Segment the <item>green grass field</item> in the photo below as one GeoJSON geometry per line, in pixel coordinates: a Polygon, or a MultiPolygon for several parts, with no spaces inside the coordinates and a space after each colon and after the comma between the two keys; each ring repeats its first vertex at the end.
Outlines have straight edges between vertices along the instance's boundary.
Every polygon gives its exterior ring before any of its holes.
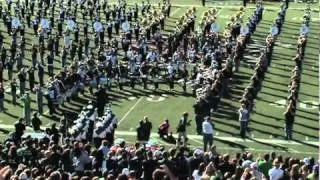
{"type": "MultiPolygon", "coordinates": [[[[251,117],[249,140],[243,140],[239,138],[239,125],[236,111],[240,106],[239,101],[245,88],[249,84],[250,78],[254,72],[253,67],[257,56],[255,52],[265,45],[265,39],[271,25],[277,14],[279,3],[266,3],[263,18],[246,49],[245,56],[238,73],[235,73],[229,85],[229,91],[227,96],[222,98],[218,112],[214,113],[215,133],[215,143],[220,151],[227,152],[236,152],[248,150],[258,154],[273,151],[277,151],[284,154],[293,154],[297,156],[312,155],[318,155],[319,140],[318,101],[318,72],[319,34],[320,30],[319,11],[312,11],[310,27],[311,31],[308,39],[303,66],[303,70],[294,130],[294,140],[289,142],[284,140],[284,108],[281,104],[289,94],[287,90],[294,63],[291,59],[295,56],[296,42],[302,20],[303,11],[307,4],[290,4],[282,31],[277,40],[272,60],[261,89],[255,102],[255,112],[251,117]]],[[[181,114],[185,111],[189,112],[190,119],[194,120],[193,105],[195,98],[191,96],[191,89],[188,90],[190,95],[182,95],[182,88],[176,87],[176,92],[170,93],[167,84],[161,84],[159,92],[145,91],[139,86],[134,90],[127,88],[121,92],[115,88],[110,93],[112,108],[119,119],[120,123],[116,133],[117,137],[125,138],[129,142],[135,142],[135,128],[144,116],[148,116],[153,124],[153,132],[157,132],[157,127],[164,118],[169,118],[172,130],[175,134],[175,129],[181,114]]],[[[10,103],[11,95],[7,93],[5,99],[6,112],[0,114],[0,139],[4,139],[9,132],[13,130],[12,125],[22,114],[22,106],[14,106],[10,103]]],[[[200,1],[185,0],[181,1],[173,0],[172,16],[166,22],[165,28],[167,32],[173,29],[176,21],[192,6],[197,6],[197,23],[208,7],[200,7],[200,1]]],[[[241,5],[241,1],[214,1],[206,4],[211,7],[218,7],[217,19],[222,28],[237,11],[241,5]]],[[[82,95],[60,108],[78,113],[88,101],[94,99],[88,92],[82,95]]],[[[202,147],[201,137],[195,136],[195,121],[187,130],[190,137],[189,145],[193,147],[198,146],[202,147]]],[[[44,127],[58,121],[58,117],[50,118],[46,107],[45,113],[42,117],[44,127]]],[[[27,29],[27,49],[29,49],[32,41],[31,29],[27,29]]],[[[254,4],[249,4],[244,17],[250,16],[253,10],[254,4]]],[[[55,72],[60,68],[59,58],[55,57],[55,72]]],[[[29,57],[25,65],[30,65],[31,61],[30,54],[27,53],[29,57]]],[[[160,140],[159,140],[164,146],[173,146],[160,140]]],[[[1,22],[1,30],[6,31],[1,22]]],[[[9,42],[10,38],[8,36],[4,41],[9,42]]],[[[32,102],[32,107],[35,108],[36,104],[32,102]]],[[[137,1],[128,1],[129,4],[137,1]]],[[[35,100],[34,93],[31,98],[35,100]]],[[[6,80],[5,85],[10,84],[6,80]]]]}

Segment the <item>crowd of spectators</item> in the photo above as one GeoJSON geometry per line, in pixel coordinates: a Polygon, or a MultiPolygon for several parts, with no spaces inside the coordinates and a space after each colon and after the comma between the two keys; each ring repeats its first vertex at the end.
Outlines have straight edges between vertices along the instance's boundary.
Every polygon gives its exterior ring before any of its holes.
{"type": "Polygon", "coordinates": [[[52,136],[50,138],[34,139],[27,137],[21,140],[20,144],[8,141],[0,145],[1,161],[0,175],[2,179],[15,179],[20,180],[31,179],[35,179],[39,180],[44,179],[57,180],[80,179],[82,180],[103,178],[109,180],[116,179],[120,180],[133,179],[159,180],[164,179],[168,179],[172,180],[179,179],[210,180],[210,179],[243,180],[261,180],[265,179],[276,180],[284,179],[301,180],[317,180],[319,177],[319,166],[315,159],[311,157],[301,159],[279,155],[274,152],[255,157],[251,152],[237,153],[234,156],[229,154],[221,154],[213,145],[207,153],[200,149],[176,148],[167,149],[161,146],[156,150],[151,150],[139,144],[131,145],[127,145],[124,140],[118,144],[111,145],[108,141],[103,140],[100,147],[96,149],[92,147],[89,143],[84,144],[78,141],[72,141],[66,138],[63,144],[57,144],[53,138],[55,129],[51,129],[52,136]]]}

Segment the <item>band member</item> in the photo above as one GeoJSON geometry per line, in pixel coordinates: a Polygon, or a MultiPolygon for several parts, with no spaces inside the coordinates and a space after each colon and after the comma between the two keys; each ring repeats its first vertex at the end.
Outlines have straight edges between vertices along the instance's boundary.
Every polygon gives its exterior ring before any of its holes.
{"type": "Polygon", "coordinates": [[[175,75],[174,70],[174,68],[171,63],[171,61],[167,67],[167,70],[168,80],[170,91],[173,91],[174,89],[174,73],[175,75]]]}
{"type": "Polygon", "coordinates": [[[137,42],[139,41],[140,27],[139,22],[136,22],[135,26],[134,24],[134,30],[135,38],[137,42]]]}
{"type": "Polygon", "coordinates": [[[26,15],[26,19],[28,27],[29,29],[31,26],[31,15],[29,11],[28,10],[27,8],[26,15]]]}
{"type": "Polygon", "coordinates": [[[152,79],[154,86],[154,90],[157,90],[159,88],[160,72],[160,67],[159,69],[158,64],[156,61],[152,67],[151,67],[150,71],[150,75],[152,78],[152,79]]]}
{"type": "Polygon", "coordinates": [[[118,81],[119,89],[122,90],[123,90],[123,85],[125,84],[127,75],[127,70],[125,66],[121,63],[120,62],[117,68],[118,72],[117,73],[118,77],[118,81]]]}
{"type": "Polygon", "coordinates": [[[12,29],[16,29],[16,30],[20,28],[21,24],[20,20],[16,17],[12,17],[11,23],[12,29]]]}
{"type": "Polygon", "coordinates": [[[95,48],[98,48],[99,44],[99,38],[100,40],[99,33],[94,33],[93,37],[94,39],[95,48]]]}
{"type": "Polygon", "coordinates": [[[151,30],[149,26],[147,26],[146,28],[145,26],[145,31],[147,41],[148,40],[150,40],[151,34],[151,30]]]}
{"type": "Polygon", "coordinates": [[[59,36],[62,36],[63,28],[63,21],[64,20],[60,19],[59,18],[57,27],[59,36]]]}
{"type": "Polygon", "coordinates": [[[112,23],[109,21],[108,20],[107,27],[107,31],[109,41],[111,38],[112,40],[112,23]]]}
{"type": "Polygon", "coordinates": [[[119,35],[120,25],[120,19],[115,19],[114,25],[115,29],[117,35],[119,35]]]}
{"type": "Polygon", "coordinates": [[[34,35],[37,35],[39,26],[39,24],[38,26],[39,22],[37,18],[35,18],[32,22],[33,25],[34,35]]]}
{"type": "Polygon", "coordinates": [[[182,79],[182,84],[183,92],[186,93],[187,92],[186,85],[188,78],[188,71],[186,67],[186,64],[184,64],[183,69],[179,71],[181,72],[179,73],[182,79]]]}
{"type": "Polygon", "coordinates": [[[126,57],[127,56],[127,52],[129,49],[130,44],[130,40],[128,38],[124,37],[124,39],[123,37],[121,41],[122,43],[122,47],[125,54],[124,56],[126,57]]]}
{"type": "Polygon", "coordinates": [[[130,85],[131,89],[134,89],[136,78],[137,80],[137,70],[135,62],[130,62],[132,63],[129,63],[130,79],[130,85]]]}
{"type": "Polygon", "coordinates": [[[158,30],[154,36],[154,38],[155,44],[160,55],[161,53],[162,55],[162,48],[163,44],[162,37],[160,30],[158,30]]]}
{"type": "Polygon", "coordinates": [[[99,33],[100,44],[104,44],[104,30],[100,32],[99,33]]]}
{"type": "Polygon", "coordinates": [[[270,32],[272,35],[273,36],[277,36],[279,34],[279,30],[278,26],[274,23],[271,28],[270,31],[270,32]]]}
{"type": "Polygon", "coordinates": [[[144,61],[141,65],[139,70],[140,76],[142,80],[144,89],[149,89],[147,88],[148,74],[148,68],[145,62],[144,61]]]}
{"type": "Polygon", "coordinates": [[[105,18],[107,22],[110,20],[111,11],[110,10],[108,5],[104,10],[104,12],[105,18]]]}

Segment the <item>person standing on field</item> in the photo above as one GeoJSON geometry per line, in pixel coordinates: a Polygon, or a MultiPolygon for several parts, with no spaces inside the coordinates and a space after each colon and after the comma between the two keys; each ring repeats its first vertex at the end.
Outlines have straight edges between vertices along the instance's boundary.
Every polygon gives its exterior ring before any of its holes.
{"type": "Polygon", "coordinates": [[[23,103],[23,116],[26,123],[26,125],[30,125],[31,123],[31,99],[29,95],[29,93],[25,93],[21,98],[21,100],[23,103]]]}
{"type": "Polygon", "coordinates": [[[288,106],[288,109],[287,107],[285,114],[284,112],[285,118],[285,131],[286,139],[288,140],[292,140],[293,125],[294,125],[295,112],[293,111],[295,111],[293,106],[288,106]]]}
{"type": "Polygon", "coordinates": [[[213,135],[214,125],[211,120],[209,116],[207,116],[204,118],[204,122],[202,124],[202,131],[204,147],[204,152],[206,152],[208,144],[210,148],[213,144],[213,135]]]}
{"type": "Polygon", "coordinates": [[[190,126],[190,122],[188,122],[188,113],[186,112],[184,112],[182,117],[179,122],[177,129],[178,136],[177,145],[179,147],[182,141],[183,146],[186,146],[187,137],[187,133],[186,130],[187,126],[190,126]]]}
{"type": "Polygon", "coordinates": [[[247,131],[249,112],[247,109],[246,105],[244,104],[243,103],[241,107],[238,111],[239,115],[240,127],[240,134],[242,138],[245,138],[246,131],[247,131]]]}

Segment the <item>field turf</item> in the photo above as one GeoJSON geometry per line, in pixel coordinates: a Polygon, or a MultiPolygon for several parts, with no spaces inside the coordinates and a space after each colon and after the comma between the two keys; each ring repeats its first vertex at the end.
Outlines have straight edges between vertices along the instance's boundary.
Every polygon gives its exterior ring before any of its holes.
{"type": "MultiPolygon", "coordinates": [[[[240,71],[234,75],[229,84],[229,90],[227,95],[221,99],[218,111],[214,113],[215,135],[214,142],[220,152],[238,152],[248,150],[257,154],[274,151],[285,154],[293,154],[297,156],[314,155],[318,154],[319,140],[319,124],[318,119],[319,109],[318,90],[319,86],[318,75],[319,34],[320,30],[319,10],[312,10],[310,27],[311,31],[308,39],[303,66],[301,85],[294,128],[294,141],[284,141],[284,111],[283,102],[289,94],[288,89],[291,73],[295,63],[292,59],[295,55],[300,26],[302,21],[303,11],[307,4],[301,3],[297,4],[291,3],[286,16],[286,20],[276,43],[271,63],[261,89],[255,102],[254,112],[251,116],[249,139],[245,140],[239,138],[239,126],[237,114],[237,110],[240,106],[239,101],[245,88],[249,84],[258,53],[256,53],[260,48],[265,46],[265,39],[268,34],[269,29],[279,10],[279,3],[266,3],[263,18],[246,49],[244,60],[241,64],[240,71]]],[[[175,134],[177,123],[182,113],[186,110],[190,115],[190,119],[194,120],[193,105],[195,98],[191,96],[191,89],[188,89],[188,95],[183,95],[181,87],[176,86],[176,91],[168,92],[168,85],[162,84],[159,91],[143,90],[140,85],[134,91],[126,87],[124,91],[119,91],[115,86],[110,93],[113,112],[118,116],[120,122],[116,133],[117,137],[124,138],[132,144],[135,140],[135,128],[144,116],[148,116],[153,124],[152,132],[157,132],[157,127],[164,118],[169,118],[171,129],[175,134]]],[[[3,140],[13,128],[12,124],[22,115],[22,106],[12,106],[11,101],[10,89],[7,88],[5,107],[7,109],[5,113],[0,113],[0,139],[3,140]]],[[[197,23],[208,7],[201,7],[200,1],[185,0],[181,1],[173,0],[172,15],[166,20],[166,34],[173,30],[176,22],[192,5],[197,7],[197,23]]],[[[217,20],[222,29],[232,15],[236,14],[241,5],[241,1],[213,1],[207,2],[207,6],[218,8],[217,20]]],[[[70,103],[66,103],[60,108],[75,112],[79,112],[88,101],[94,98],[88,92],[73,99],[70,103]]],[[[193,147],[202,147],[201,137],[196,136],[195,121],[187,130],[190,137],[189,144],[193,147]]],[[[45,113],[42,117],[43,126],[49,126],[54,122],[59,123],[59,116],[55,117],[48,116],[47,106],[45,109],[45,113]]],[[[26,29],[27,35],[27,50],[33,42],[32,29],[26,29]]],[[[254,4],[249,4],[245,12],[245,19],[253,13],[254,4]]],[[[55,57],[55,72],[60,68],[59,57],[55,57]]],[[[27,56],[26,67],[31,64],[30,52],[27,56]]],[[[36,107],[34,94],[32,94],[32,108],[36,107]]],[[[5,34],[6,30],[1,22],[1,31],[5,34]]],[[[6,37],[5,41],[8,48],[10,37],[6,37]]],[[[166,146],[174,146],[165,142],[157,140],[166,146]]],[[[9,81],[5,81],[5,86],[9,85],[9,81]]],[[[137,1],[128,1],[129,4],[137,1]]],[[[157,139],[155,133],[153,138],[157,139]]]]}

